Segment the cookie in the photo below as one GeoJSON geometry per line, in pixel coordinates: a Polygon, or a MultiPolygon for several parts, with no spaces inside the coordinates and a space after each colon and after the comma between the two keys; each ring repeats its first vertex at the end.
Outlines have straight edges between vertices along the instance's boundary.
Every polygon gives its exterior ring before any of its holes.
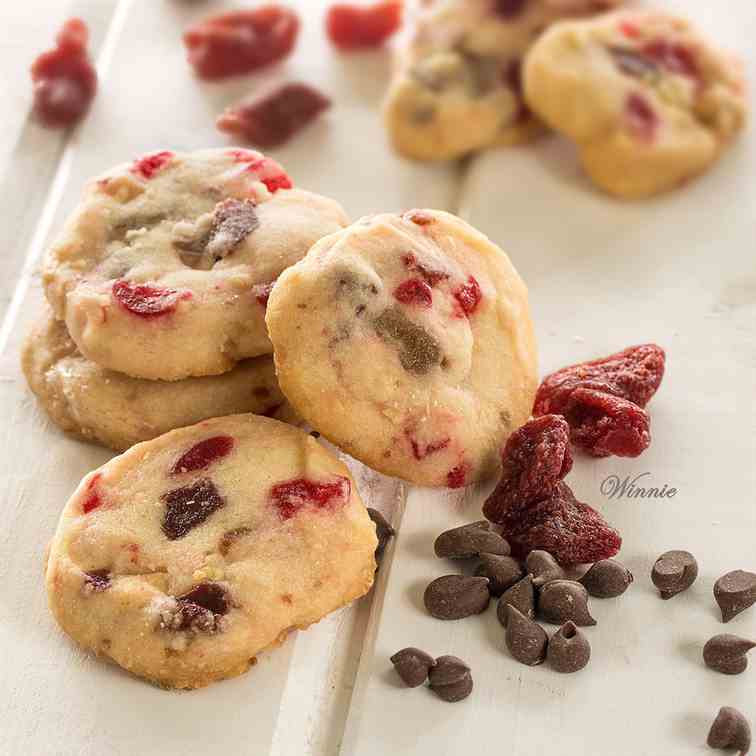
{"type": "Polygon", "coordinates": [[[498,468],[498,453],[506,437],[529,417],[536,385],[536,351],[525,286],[503,251],[459,218],[437,210],[412,210],[401,215],[383,214],[366,218],[316,244],[307,257],[281,275],[271,294],[267,314],[280,386],[292,405],[312,426],[345,451],[379,471],[422,485],[461,487],[498,468]]]}
{"type": "Polygon", "coordinates": [[[389,134],[398,151],[409,157],[426,160],[449,160],[495,144],[513,144],[531,139],[543,130],[523,101],[521,84],[521,63],[532,43],[547,26],[562,18],[580,16],[618,5],[621,0],[439,0],[421,13],[407,49],[401,54],[385,105],[385,118],[389,134]]]}
{"type": "Polygon", "coordinates": [[[186,379],[172,382],[138,379],[100,367],[82,356],[68,334],[64,323],[57,321],[48,313],[31,329],[22,351],[22,368],[31,389],[55,424],[64,430],[85,440],[94,441],[117,451],[122,451],[137,443],[151,439],[170,430],[190,425],[208,418],[246,412],[271,416],[293,423],[296,417],[279,389],[271,356],[267,355],[241,361],[232,370],[220,375],[186,379]]]}
{"type": "Polygon", "coordinates": [[[621,198],[641,198],[669,190],[708,169],[743,126],[747,115],[746,93],[740,63],[712,47],[686,20],[657,11],[612,13],[599,19],[558,24],[543,35],[530,52],[524,68],[524,89],[528,104],[547,123],[576,142],[585,171],[598,186],[621,198]]]}
{"type": "Polygon", "coordinates": [[[306,627],[370,590],[375,569],[376,532],[346,467],[303,431],[271,419],[253,415],[236,415],[208,420],[135,446],[85,477],[65,507],[51,546],[45,575],[49,604],[61,628],[83,647],[107,657],[134,674],[166,687],[194,688],[247,671],[259,651],[283,641],[290,630],[306,627]]]}
{"type": "Polygon", "coordinates": [[[292,187],[288,177],[276,162],[250,150],[215,149],[183,154],[160,152],[114,169],[88,185],[83,200],[46,256],[43,274],[46,293],[57,318],[66,322],[69,333],[83,355],[101,366],[139,378],[171,380],[222,373],[244,358],[270,353],[271,346],[264,327],[265,306],[271,285],[284,268],[301,258],[315,241],[347,224],[347,219],[338,202],[292,187]]]}

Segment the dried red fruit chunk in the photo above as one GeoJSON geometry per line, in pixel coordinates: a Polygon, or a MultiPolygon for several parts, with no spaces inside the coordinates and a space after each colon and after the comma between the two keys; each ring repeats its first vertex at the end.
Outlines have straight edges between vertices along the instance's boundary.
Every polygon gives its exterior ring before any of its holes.
{"type": "Polygon", "coordinates": [[[467,476],[470,470],[468,465],[465,463],[461,463],[448,471],[446,478],[447,487],[451,489],[465,487],[467,476]]]}
{"type": "Polygon", "coordinates": [[[176,598],[177,604],[177,609],[174,616],[170,618],[168,625],[169,629],[180,631],[190,630],[211,633],[220,630],[220,618],[230,610],[230,603],[226,590],[220,585],[216,583],[201,583],[185,594],[176,598]]]}
{"type": "Polygon", "coordinates": [[[349,4],[335,4],[329,8],[326,17],[326,29],[329,38],[334,45],[344,50],[349,50],[379,46],[400,28],[402,16],[402,3],[394,1],[376,3],[370,6],[361,6],[349,4]]]}
{"type": "Polygon", "coordinates": [[[674,43],[664,39],[656,39],[645,44],[642,48],[642,54],[670,72],[696,79],[700,76],[698,62],[692,50],[682,44],[674,43]]]}
{"type": "Polygon", "coordinates": [[[132,172],[148,180],[152,178],[169,163],[174,158],[174,153],[170,151],[159,151],[159,152],[148,154],[134,161],[131,168],[132,172]]]}
{"type": "Polygon", "coordinates": [[[571,429],[571,441],[597,458],[612,455],[628,457],[637,457],[650,445],[650,420],[645,410],[628,400],[598,390],[578,388],[571,393],[564,415],[571,429]]]}
{"type": "Polygon", "coordinates": [[[477,281],[473,276],[469,276],[467,282],[459,286],[453,291],[453,295],[457,302],[462,313],[468,317],[474,313],[482,299],[482,293],[479,285],[477,281]]]}
{"type": "Polygon", "coordinates": [[[499,16],[506,19],[511,19],[516,17],[521,14],[528,0],[494,0],[494,13],[499,16]]]}
{"type": "Polygon", "coordinates": [[[250,150],[232,150],[229,154],[234,157],[237,162],[248,163],[246,171],[255,173],[260,181],[265,184],[270,192],[274,193],[280,189],[292,188],[293,184],[290,178],[279,163],[271,158],[265,157],[261,153],[250,150]]]}
{"type": "Polygon", "coordinates": [[[286,84],[259,98],[231,106],[220,115],[216,123],[218,129],[264,147],[278,146],[286,142],[323,112],[331,106],[330,99],[311,86],[301,83],[286,84]]]}
{"type": "Polygon", "coordinates": [[[34,86],[34,112],[41,122],[50,127],[64,127],[75,123],[86,113],[97,90],[97,73],[87,54],[88,30],[83,20],[74,18],[67,21],[56,38],[56,47],[39,55],[31,65],[31,76],[34,86]]]}
{"type": "Polygon", "coordinates": [[[423,443],[417,440],[411,431],[404,431],[412,449],[413,455],[416,460],[420,461],[432,454],[447,448],[451,441],[448,437],[435,442],[423,443]]]}
{"type": "Polygon", "coordinates": [[[217,510],[225,506],[225,500],[221,495],[212,481],[208,479],[200,479],[194,483],[168,492],[162,495],[161,499],[166,505],[166,511],[163,520],[162,529],[168,540],[177,540],[202,523],[217,510]]]}
{"type": "Polygon", "coordinates": [[[656,136],[660,123],[660,118],[647,99],[638,93],[630,93],[626,99],[624,114],[626,124],[631,134],[638,139],[645,142],[652,142],[656,136]]]}
{"type": "Polygon", "coordinates": [[[536,503],[523,506],[515,506],[508,509],[498,521],[502,530],[502,534],[510,544],[513,557],[524,558],[530,551],[538,549],[549,552],[563,566],[584,563],[591,563],[614,556],[620,549],[622,540],[618,532],[609,526],[598,511],[577,500],[567,484],[560,482],[550,497],[536,503]]]}
{"type": "Polygon", "coordinates": [[[619,25],[620,30],[626,37],[631,38],[638,38],[641,34],[641,30],[637,23],[627,20],[622,20],[619,25]]]}
{"type": "Polygon", "coordinates": [[[404,217],[417,225],[424,226],[429,225],[435,222],[434,217],[429,213],[425,211],[416,209],[407,211],[404,213],[404,217]]]}
{"type": "Polygon", "coordinates": [[[102,475],[101,473],[97,473],[89,481],[86,491],[86,495],[82,505],[82,511],[86,514],[99,507],[103,504],[102,499],[97,489],[97,485],[102,475]]]}
{"type": "Polygon", "coordinates": [[[87,592],[101,592],[107,590],[111,585],[111,578],[109,570],[105,569],[101,569],[99,570],[87,571],[84,578],[85,588],[87,592]]]}
{"type": "Polygon", "coordinates": [[[256,301],[264,307],[267,307],[268,301],[271,293],[275,285],[275,281],[267,283],[255,285],[253,288],[253,294],[255,295],[256,301]]]}
{"type": "Polygon", "coordinates": [[[449,278],[449,274],[445,272],[432,270],[419,262],[413,253],[406,253],[402,258],[404,265],[409,269],[418,272],[427,283],[432,287],[449,278]]]}
{"type": "Polygon", "coordinates": [[[234,439],[229,436],[222,435],[208,438],[194,445],[177,460],[170,469],[170,474],[175,475],[204,469],[215,461],[228,455],[234,447],[234,439]]]}
{"type": "Polygon", "coordinates": [[[407,279],[398,286],[394,292],[394,297],[401,303],[407,305],[415,305],[427,308],[432,306],[432,293],[431,288],[425,281],[418,279],[407,279]]]}
{"type": "Polygon", "coordinates": [[[294,47],[299,29],[299,18],[293,10],[277,5],[267,5],[251,10],[241,10],[216,15],[188,28],[183,36],[188,52],[188,59],[199,77],[210,80],[248,73],[278,61],[288,55],[294,47]]]}
{"type": "Polygon", "coordinates": [[[530,421],[511,434],[502,452],[502,476],[497,486],[485,503],[483,509],[484,515],[493,522],[500,522],[509,508],[529,505],[551,496],[559,483],[571,469],[573,462],[569,447],[570,429],[564,418],[557,415],[546,415],[530,421]]]}
{"type": "Polygon", "coordinates": [[[325,510],[343,506],[348,501],[351,490],[351,483],[347,478],[338,477],[331,482],[318,482],[302,478],[288,481],[274,485],[271,489],[270,495],[282,519],[289,519],[297,514],[303,509],[325,510]]]}
{"type": "Polygon", "coordinates": [[[117,302],[128,311],[143,318],[149,319],[169,314],[175,310],[179,299],[188,299],[192,295],[188,292],[181,293],[172,289],[162,289],[148,285],[134,284],[122,279],[113,283],[112,292],[117,302]]]}

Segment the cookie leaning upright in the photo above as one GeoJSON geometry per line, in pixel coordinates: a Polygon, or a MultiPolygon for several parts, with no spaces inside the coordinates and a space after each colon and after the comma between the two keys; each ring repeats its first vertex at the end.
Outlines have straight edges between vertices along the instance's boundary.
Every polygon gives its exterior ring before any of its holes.
{"type": "Polygon", "coordinates": [[[623,198],[640,198],[671,189],[709,168],[744,125],[747,114],[746,89],[739,61],[718,51],[685,20],[659,11],[618,12],[594,20],[559,23],[546,32],[533,47],[524,66],[524,87],[527,103],[544,121],[576,142],[585,171],[601,188],[623,198]]]}
{"type": "Polygon", "coordinates": [[[330,612],[368,592],[373,580],[377,541],[373,525],[346,467],[303,431],[273,420],[249,414],[212,419],[136,446],[85,477],[63,511],[47,562],[46,579],[50,608],[62,629],[85,648],[107,656],[132,673],[168,687],[194,688],[247,671],[259,651],[284,640],[289,630],[307,627],[330,612]]]}
{"type": "Polygon", "coordinates": [[[140,378],[169,380],[222,373],[242,359],[272,351],[263,320],[267,293],[282,270],[302,257],[314,242],[348,223],[341,205],[327,198],[291,187],[290,179],[276,162],[251,150],[215,149],[183,154],[162,151],[116,168],[88,185],[81,203],[47,254],[43,274],[46,294],[57,318],[66,322],[69,333],[83,355],[101,366],[140,378]]]}
{"type": "Polygon", "coordinates": [[[387,214],[368,217],[318,242],[302,261],[285,272],[272,291],[266,315],[281,389],[293,406],[313,427],[350,454],[382,472],[424,485],[459,487],[471,483],[498,465],[498,452],[505,438],[529,417],[536,386],[536,351],[525,286],[503,251],[474,229],[452,214],[431,210],[412,210],[401,215],[387,214]]]}

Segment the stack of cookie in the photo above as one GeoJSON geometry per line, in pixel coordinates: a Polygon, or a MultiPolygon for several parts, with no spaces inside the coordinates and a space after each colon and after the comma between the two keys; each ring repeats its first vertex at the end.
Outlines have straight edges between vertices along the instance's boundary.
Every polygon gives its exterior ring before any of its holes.
{"type": "Polygon", "coordinates": [[[267,297],[277,277],[288,266],[303,257],[312,244],[349,223],[341,206],[331,199],[292,187],[289,177],[275,161],[251,150],[215,149],[180,155],[165,150],[115,168],[88,185],[81,203],[46,256],[42,275],[50,310],[34,329],[24,347],[23,366],[28,382],[53,420],[63,429],[119,451],[168,431],[211,417],[246,412],[294,418],[276,381],[264,320],[267,297]]]}

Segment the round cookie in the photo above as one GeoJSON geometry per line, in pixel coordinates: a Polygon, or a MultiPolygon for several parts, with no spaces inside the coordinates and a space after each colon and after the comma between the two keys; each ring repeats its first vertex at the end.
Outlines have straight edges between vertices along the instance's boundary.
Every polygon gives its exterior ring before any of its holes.
{"type": "Polygon", "coordinates": [[[383,214],[366,218],[316,244],[304,259],[283,273],[271,294],[267,314],[280,386],[292,405],[311,425],[339,447],[379,471],[422,485],[460,487],[498,469],[500,447],[509,434],[529,417],[536,388],[536,351],[525,286],[503,251],[474,229],[452,214],[433,210],[412,210],[401,215],[383,214]]]}
{"type": "Polygon", "coordinates": [[[622,0],[441,0],[430,5],[418,18],[416,27],[406,50],[401,54],[385,105],[385,120],[392,140],[398,151],[413,159],[446,160],[460,157],[472,151],[498,144],[513,144],[531,139],[543,129],[525,105],[522,95],[520,70],[523,58],[535,39],[550,24],[562,18],[587,15],[617,5],[622,0]]]}
{"type": "Polygon", "coordinates": [[[271,416],[287,422],[296,422],[296,416],[279,389],[272,358],[268,355],[241,361],[231,370],[221,375],[192,378],[172,382],[138,379],[100,367],[82,356],[66,331],[65,324],[52,318],[49,313],[32,328],[22,349],[22,368],[31,389],[53,421],[64,430],[86,440],[94,441],[117,451],[122,451],[137,443],[151,439],[170,430],[190,425],[208,418],[246,412],[271,416]]]}
{"type": "Polygon", "coordinates": [[[288,177],[276,162],[250,150],[213,149],[184,154],[161,152],[118,167],[88,185],[82,201],[46,257],[43,273],[46,294],[58,319],[65,321],[70,335],[85,357],[107,368],[140,378],[170,380],[222,373],[242,359],[272,351],[263,320],[269,289],[282,270],[302,257],[316,240],[346,225],[347,219],[338,202],[292,187],[288,177]]]}
{"type": "Polygon", "coordinates": [[[524,86],[527,102],[544,121],[576,142],[583,166],[591,179],[608,192],[622,198],[641,198],[671,189],[707,169],[743,126],[747,115],[746,93],[740,63],[714,49],[687,21],[658,11],[617,12],[594,20],[560,23],[544,34],[532,49],[524,69],[524,86]]]}
{"type": "Polygon", "coordinates": [[[304,628],[369,591],[373,580],[377,540],[374,527],[346,467],[305,432],[279,422],[252,414],[211,419],[138,445],[85,477],[63,510],[47,563],[46,582],[50,607],[61,628],[85,648],[106,656],[131,672],[166,687],[194,688],[247,671],[259,651],[283,641],[291,629],[304,628]]]}

